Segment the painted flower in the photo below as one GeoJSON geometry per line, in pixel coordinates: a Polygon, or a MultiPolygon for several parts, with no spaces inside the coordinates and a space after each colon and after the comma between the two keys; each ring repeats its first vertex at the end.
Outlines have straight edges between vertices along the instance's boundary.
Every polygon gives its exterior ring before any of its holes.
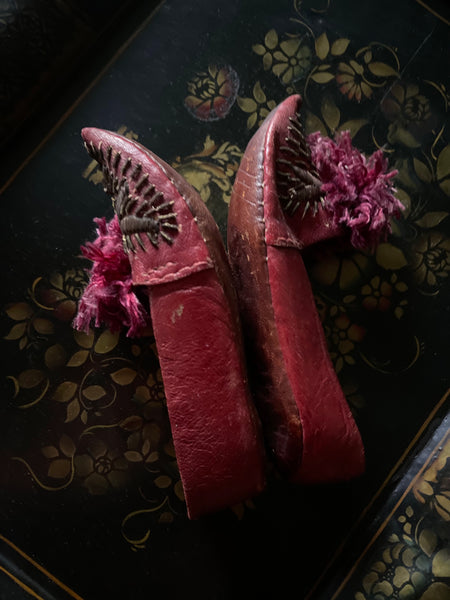
{"type": "Polygon", "coordinates": [[[202,121],[214,121],[224,118],[228,113],[235,101],[239,87],[239,79],[237,73],[229,66],[218,67],[217,65],[210,65],[207,71],[197,73],[193,79],[188,82],[187,86],[189,94],[185,99],[184,103],[189,112],[196,118],[202,121]]]}
{"type": "Polygon", "coordinates": [[[263,66],[264,70],[268,70],[272,67],[273,61],[273,52],[278,44],[278,33],[273,29],[266,34],[264,41],[264,44],[255,44],[253,47],[253,51],[258,55],[262,56],[263,62],[263,66]]]}
{"type": "Polygon", "coordinates": [[[428,286],[433,287],[440,283],[440,281],[448,277],[450,270],[450,239],[443,234],[437,231],[432,231],[419,237],[412,249],[412,254],[410,263],[415,279],[419,285],[424,284],[428,286]]]}
{"type": "Polygon", "coordinates": [[[280,78],[283,84],[288,84],[305,76],[311,68],[312,60],[312,52],[310,47],[302,42],[302,38],[292,38],[281,42],[279,46],[280,50],[275,51],[273,56],[276,61],[272,69],[273,73],[280,78]]]}
{"type": "Polygon", "coordinates": [[[85,271],[81,269],[75,268],[70,269],[63,273],[56,272],[50,277],[48,281],[40,279],[33,286],[33,292],[38,304],[52,311],[51,316],[58,320],[66,322],[72,321],[75,315],[77,308],[77,304],[87,283],[87,276],[85,271]]]}
{"type": "MultiPolygon", "coordinates": [[[[409,287],[403,282],[398,280],[398,275],[393,272],[388,281],[382,278],[378,275],[374,276],[369,283],[364,285],[360,291],[363,297],[362,304],[366,310],[373,311],[373,310],[386,311],[390,308],[392,303],[394,292],[405,293],[409,287]]],[[[394,313],[397,318],[401,318],[404,313],[404,307],[408,300],[402,299],[395,308],[394,313]]]]}
{"type": "Polygon", "coordinates": [[[231,196],[233,178],[238,169],[242,156],[242,152],[236,145],[226,142],[219,145],[208,135],[200,152],[190,155],[182,159],[179,157],[171,164],[199,193],[202,199],[206,203],[211,199],[219,201],[212,203],[213,210],[221,202],[228,204],[231,196]]]}
{"type": "Polygon", "coordinates": [[[260,126],[271,110],[275,109],[276,103],[274,100],[267,101],[266,96],[262,89],[259,81],[257,81],[253,88],[253,98],[243,98],[239,97],[237,100],[238,105],[245,113],[250,113],[247,122],[247,128],[250,129],[256,125],[260,126]]]}
{"type": "Polygon", "coordinates": [[[447,440],[443,446],[437,457],[418,479],[413,486],[413,493],[417,500],[423,504],[428,503],[444,522],[450,522],[450,479],[449,475],[450,455],[450,440],[447,440]]]}
{"type": "Polygon", "coordinates": [[[420,90],[418,85],[401,82],[396,82],[381,103],[381,109],[386,118],[390,121],[387,137],[388,141],[392,144],[400,144],[409,148],[417,148],[421,146],[423,142],[430,134],[437,123],[436,117],[432,113],[430,101],[420,90]]]}
{"type": "Polygon", "coordinates": [[[343,312],[338,312],[329,331],[326,330],[328,341],[330,345],[330,355],[335,366],[336,372],[340,372],[345,364],[351,365],[355,364],[354,352],[356,344],[362,341],[364,337],[365,330],[358,325],[351,322],[347,314],[343,312]]]}
{"type": "Polygon", "coordinates": [[[76,475],[84,480],[83,484],[92,495],[100,495],[112,490],[121,488],[128,482],[128,463],[118,450],[108,448],[102,440],[96,439],[89,444],[86,453],[75,457],[75,469],[76,475]]]}
{"type": "Polygon", "coordinates": [[[364,98],[370,98],[373,91],[365,76],[365,67],[360,63],[355,60],[351,60],[347,63],[341,62],[338,66],[338,70],[336,75],[336,79],[340,92],[351,100],[355,99],[358,103],[364,98]]]}
{"type": "Polygon", "coordinates": [[[391,303],[392,287],[389,282],[381,279],[379,274],[371,279],[370,283],[363,286],[361,290],[363,297],[362,305],[368,310],[377,310],[385,311],[389,309],[391,303]]]}

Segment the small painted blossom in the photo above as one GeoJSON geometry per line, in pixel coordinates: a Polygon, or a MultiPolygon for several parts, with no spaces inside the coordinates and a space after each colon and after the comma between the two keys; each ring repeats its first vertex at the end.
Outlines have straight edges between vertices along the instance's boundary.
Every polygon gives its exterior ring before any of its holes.
{"type": "Polygon", "coordinates": [[[309,46],[303,44],[301,38],[291,38],[280,43],[280,50],[274,52],[273,56],[276,61],[272,69],[273,73],[279,77],[283,84],[288,84],[305,76],[311,68],[312,60],[312,52],[309,46]]]}
{"type": "Polygon", "coordinates": [[[128,462],[117,450],[108,448],[103,441],[96,439],[91,442],[88,447],[86,453],[75,457],[75,467],[77,476],[83,478],[83,484],[92,495],[99,495],[104,494],[112,489],[120,489],[127,483],[128,477],[128,462]]]}
{"type": "Polygon", "coordinates": [[[266,34],[264,41],[264,44],[255,44],[253,47],[253,51],[258,55],[262,56],[264,70],[268,70],[272,67],[273,61],[273,52],[278,44],[278,33],[273,29],[266,34]]]}
{"type": "Polygon", "coordinates": [[[189,94],[185,99],[184,103],[186,107],[193,116],[202,121],[212,121],[224,118],[228,113],[235,101],[239,87],[239,79],[237,73],[229,66],[219,67],[215,65],[210,65],[207,71],[197,73],[195,77],[187,84],[189,94]]]}
{"type": "Polygon", "coordinates": [[[272,100],[267,101],[266,96],[262,89],[259,81],[254,85],[253,92],[253,98],[238,98],[237,102],[240,108],[245,112],[250,114],[247,121],[247,128],[250,129],[256,125],[260,125],[268,115],[270,111],[274,109],[276,105],[276,102],[272,100]]]}
{"type": "Polygon", "coordinates": [[[409,148],[420,147],[424,141],[430,134],[437,123],[436,116],[432,113],[430,101],[420,90],[416,84],[410,83],[396,82],[381,103],[381,110],[390,123],[388,130],[388,141],[392,144],[400,144],[409,148]]]}
{"type": "Polygon", "coordinates": [[[350,319],[346,313],[339,312],[333,323],[331,328],[327,335],[330,346],[330,354],[337,372],[341,371],[345,364],[351,365],[355,364],[354,352],[356,344],[362,341],[365,332],[363,328],[356,324],[351,323],[350,319]]]}
{"type": "Polygon", "coordinates": [[[365,67],[355,60],[351,60],[347,63],[341,62],[338,66],[338,71],[336,77],[336,81],[338,85],[340,92],[345,95],[351,100],[355,99],[358,103],[364,98],[362,97],[370,98],[373,91],[370,85],[366,80],[364,76],[365,72],[365,67]]]}

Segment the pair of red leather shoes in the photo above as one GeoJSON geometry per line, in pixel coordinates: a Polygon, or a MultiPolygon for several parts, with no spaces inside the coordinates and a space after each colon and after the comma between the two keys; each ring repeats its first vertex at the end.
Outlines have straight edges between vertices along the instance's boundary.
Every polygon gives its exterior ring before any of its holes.
{"type": "MultiPolygon", "coordinates": [[[[265,486],[266,452],[272,453],[279,470],[293,482],[326,482],[349,479],[364,472],[364,447],[330,360],[301,253],[302,248],[330,236],[344,234],[346,225],[327,202],[327,197],[311,159],[311,152],[297,117],[301,101],[299,96],[291,96],[272,112],[249,143],[235,181],[229,212],[227,256],[218,228],[198,193],[171,167],[144,147],[115,133],[89,128],[82,133],[88,152],[102,164],[106,188],[111,195],[130,265],[133,286],[141,286],[148,296],[153,329],[159,356],[175,449],[190,519],[227,507],[261,492],[265,486]]],[[[385,210],[386,230],[389,215],[398,211],[394,198],[385,210]]],[[[383,182],[386,193],[391,192],[388,175],[383,182]]],[[[360,208],[353,220],[363,219],[360,208]]],[[[378,182],[382,173],[373,174],[378,182]]]]}

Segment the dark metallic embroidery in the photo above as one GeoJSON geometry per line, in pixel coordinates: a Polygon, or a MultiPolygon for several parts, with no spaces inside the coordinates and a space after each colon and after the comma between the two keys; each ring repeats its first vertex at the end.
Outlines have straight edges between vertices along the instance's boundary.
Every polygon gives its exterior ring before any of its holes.
{"type": "Polygon", "coordinates": [[[172,244],[174,237],[178,232],[179,228],[176,222],[176,213],[172,212],[173,201],[165,202],[162,192],[156,192],[153,186],[153,196],[147,192],[150,198],[142,200],[130,194],[128,183],[125,179],[118,190],[114,203],[114,207],[118,217],[123,236],[125,251],[136,252],[136,243],[145,251],[143,236],[147,236],[153,246],[158,248],[161,238],[168,244],[172,244]]]}
{"type": "Polygon", "coordinates": [[[294,215],[299,208],[303,206],[302,219],[310,209],[316,214],[318,208],[323,201],[323,194],[321,190],[321,183],[311,160],[311,156],[299,117],[289,117],[290,123],[287,128],[287,135],[285,139],[285,145],[281,145],[278,150],[277,165],[277,185],[280,202],[285,213],[290,216],[294,215]]]}
{"type": "Polygon", "coordinates": [[[110,145],[104,153],[101,142],[97,147],[92,142],[85,144],[88,153],[99,162],[102,168],[104,188],[106,192],[112,196],[113,206],[118,217],[123,237],[125,252],[135,252],[138,245],[141,249],[145,250],[144,240],[146,236],[154,247],[158,247],[161,239],[171,245],[179,229],[176,220],[176,215],[173,211],[173,201],[166,202],[163,193],[157,190],[150,181],[147,173],[142,174],[142,164],[138,163],[134,165],[130,156],[123,162],[121,152],[114,152],[110,145]],[[130,192],[129,181],[134,183],[134,195],[130,192]]]}

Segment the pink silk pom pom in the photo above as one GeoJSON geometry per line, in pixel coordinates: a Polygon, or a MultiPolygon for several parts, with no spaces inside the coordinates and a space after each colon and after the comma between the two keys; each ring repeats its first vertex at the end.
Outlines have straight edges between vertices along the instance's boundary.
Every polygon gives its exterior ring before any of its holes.
{"type": "Polygon", "coordinates": [[[150,317],[135,292],[132,280],[130,262],[123,248],[122,236],[117,215],[108,223],[105,218],[94,219],[97,229],[97,239],[93,242],[88,242],[81,249],[83,256],[93,262],[90,272],[90,279],[79,302],[77,315],[73,324],[77,330],[88,331],[91,324],[95,326],[106,325],[113,331],[120,331],[123,327],[128,328],[127,336],[134,337],[145,335],[150,324],[150,317]]]}
{"type": "Polygon", "coordinates": [[[334,224],[348,226],[351,231],[351,242],[355,248],[373,248],[380,240],[384,240],[391,229],[390,218],[401,216],[403,206],[394,194],[395,190],[391,179],[398,173],[394,171],[387,172],[387,162],[381,149],[367,158],[352,145],[350,133],[346,131],[336,136],[335,140],[323,136],[318,132],[309,135],[307,140],[311,150],[311,157],[322,182],[322,189],[325,193],[325,209],[332,215],[334,224]]]}

